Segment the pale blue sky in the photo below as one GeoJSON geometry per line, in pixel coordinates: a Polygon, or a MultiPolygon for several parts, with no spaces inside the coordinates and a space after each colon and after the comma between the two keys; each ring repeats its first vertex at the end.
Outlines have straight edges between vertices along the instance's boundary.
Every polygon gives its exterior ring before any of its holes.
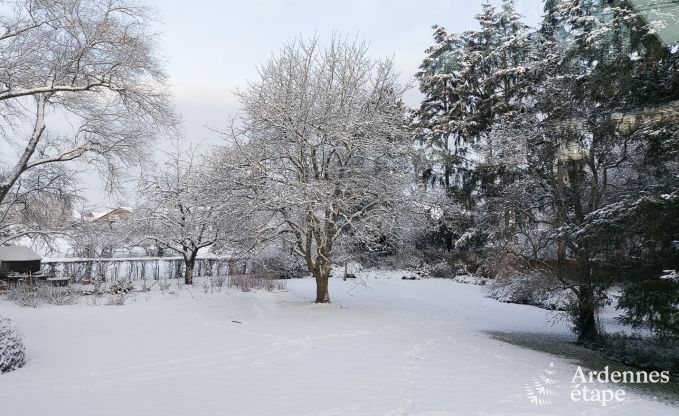
{"type": "MultiPolygon", "coordinates": [[[[404,83],[411,81],[424,55],[424,50],[432,44],[432,24],[445,26],[451,32],[459,32],[476,27],[474,15],[480,12],[482,1],[446,0],[346,0],[340,1],[284,0],[225,0],[149,0],[145,2],[155,8],[162,23],[157,27],[161,34],[161,48],[165,57],[178,111],[182,114],[187,142],[208,144],[217,143],[222,139],[204,126],[222,127],[230,115],[237,111],[238,103],[232,92],[235,88],[257,78],[256,67],[285,43],[300,35],[307,38],[317,35],[323,43],[335,33],[357,37],[370,43],[370,54],[377,57],[393,56],[404,83]]],[[[529,24],[537,24],[542,11],[542,0],[517,0],[517,6],[529,24]]],[[[99,188],[96,183],[87,183],[86,197],[95,205],[116,205],[99,188]]],[[[418,94],[415,88],[406,95],[407,105],[417,105],[418,94]]]]}
{"type": "MultiPolygon", "coordinates": [[[[214,135],[202,125],[217,126],[223,124],[228,115],[237,110],[238,103],[232,93],[236,87],[256,78],[256,67],[286,42],[298,36],[309,37],[317,35],[321,41],[329,39],[334,32],[358,37],[369,42],[371,54],[375,56],[393,56],[404,83],[411,80],[424,55],[424,50],[432,43],[431,26],[437,24],[444,26],[450,31],[459,32],[475,27],[474,15],[480,11],[482,1],[444,0],[383,0],[363,1],[353,0],[331,1],[291,0],[282,1],[268,0],[232,0],[228,1],[206,0],[189,1],[181,0],[148,0],[156,8],[163,23],[159,28],[163,32],[161,46],[167,59],[167,67],[179,111],[184,115],[186,133],[191,141],[208,138],[211,143],[214,135]]],[[[537,22],[542,10],[542,2],[538,0],[519,0],[516,5],[531,25],[537,22]]],[[[416,105],[418,93],[413,89],[406,98],[409,105],[416,105]]]]}
{"type": "MultiPolygon", "coordinates": [[[[155,9],[159,22],[156,29],[160,35],[159,46],[164,56],[176,107],[183,120],[184,142],[188,144],[217,144],[223,140],[207,127],[221,128],[239,108],[233,90],[257,78],[257,66],[288,42],[300,36],[307,38],[317,36],[323,44],[334,34],[356,37],[369,43],[371,56],[380,57],[393,57],[403,83],[411,83],[426,49],[433,43],[431,25],[437,24],[446,27],[449,32],[460,32],[477,27],[474,15],[480,12],[483,1],[445,0],[223,0],[137,0],[155,9]]],[[[76,165],[82,170],[80,188],[91,207],[132,205],[133,192],[116,196],[106,195],[102,180],[84,162],[76,165]]],[[[527,23],[533,25],[538,22],[542,12],[542,0],[517,0],[517,7],[527,23]]],[[[416,106],[420,95],[414,87],[405,97],[407,105],[416,106]]],[[[132,191],[137,174],[133,170],[126,173],[130,181],[125,188],[132,191]]],[[[166,150],[170,143],[160,142],[155,147],[166,150]]],[[[2,148],[0,154],[11,153],[2,148]]],[[[500,0],[491,0],[498,5],[500,0]]]]}

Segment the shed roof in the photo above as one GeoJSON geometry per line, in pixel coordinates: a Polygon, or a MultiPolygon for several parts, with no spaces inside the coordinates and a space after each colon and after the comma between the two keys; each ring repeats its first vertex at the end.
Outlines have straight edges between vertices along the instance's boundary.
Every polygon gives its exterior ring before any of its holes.
{"type": "Polygon", "coordinates": [[[39,261],[43,258],[36,253],[28,247],[20,246],[0,246],[0,261],[39,261]]]}

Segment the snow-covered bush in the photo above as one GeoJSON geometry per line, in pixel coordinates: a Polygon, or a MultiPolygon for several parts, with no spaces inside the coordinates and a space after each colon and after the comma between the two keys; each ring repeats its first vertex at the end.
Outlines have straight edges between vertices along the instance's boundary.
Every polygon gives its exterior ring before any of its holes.
{"type": "Polygon", "coordinates": [[[648,328],[655,335],[662,338],[679,338],[679,281],[677,272],[673,270],[667,270],[664,275],[657,279],[653,279],[632,283],[625,286],[616,306],[617,310],[623,310],[622,316],[618,318],[623,324],[630,325],[634,328],[648,328]]]}
{"type": "Polygon", "coordinates": [[[470,250],[481,246],[485,239],[486,239],[486,235],[477,228],[471,228],[466,231],[455,241],[454,245],[456,249],[461,250],[470,250]]]}
{"type": "Polygon", "coordinates": [[[43,283],[35,285],[25,284],[18,284],[7,291],[7,299],[12,301],[22,306],[33,307],[37,307],[43,304],[60,305],[64,305],[77,303],[81,296],[81,292],[73,287],[69,286],[65,287],[56,287],[43,283]]]}
{"type": "Polygon", "coordinates": [[[38,290],[39,297],[44,303],[55,305],[69,305],[77,303],[81,296],[81,293],[75,288],[71,286],[63,287],[56,287],[49,285],[41,285],[38,290]]]}
{"type": "Polygon", "coordinates": [[[674,339],[650,339],[634,335],[614,334],[610,334],[601,338],[598,343],[592,346],[610,358],[624,364],[651,370],[669,371],[675,376],[679,376],[679,346],[674,339]]]}
{"type": "Polygon", "coordinates": [[[300,258],[292,255],[284,251],[279,247],[269,246],[262,250],[250,259],[249,272],[257,274],[270,274],[279,278],[287,278],[302,277],[308,275],[308,271],[306,266],[300,258]]]}
{"type": "Polygon", "coordinates": [[[167,280],[168,279],[158,280],[158,285],[162,293],[169,291],[172,285],[172,282],[167,280]]]}
{"type": "Polygon", "coordinates": [[[210,278],[211,284],[212,282],[213,287],[220,289],[225,285],[226,281],[226,277],[224,276],[214,276],[210,278]]]}
{"type": "Polygon", "coordinates": [[[130,293],[134,291],[134,287],[133,283],[129,280],[120,280],[111,284],[109,290],[110,293],[115,295],[120,294],[126,294],[130,293]]]}
{"type": "Polygon", "coordinates": [[[107,297],[106,301],[106,305],[115,305],[120,306],[124,305],[129,298],[130,298],[130,294],[126,292],[120,292],[116,293],[112,293],[107,297]]]}
{"type": "Polygon", "coordinates": [[[490,297],[501,302],[532,305],[551,310],[566,310],[572,302],[573,295],[568,290],[560,288],[558,282],[550,276],[536,272],[531,273],[519,274],[512,277],[506,277],[494,279],[489,290],[490,297]]]}
{"type": "Polygon", "coordinates": [[[395,270],[398,269],[413,269],[418,267],[423,263],[422,256],[410,250],[401,249],[395,254],[369,253],[371,252],[353,254],[351,258],[357,262],[362,266],[368,268],[378,268],[395,270]]]}
{"type": "Polygon", "coordinates": [[[120,280],[111,284],[107,290],[108,294],[106,297],[105,302],[106,305],[124,305],[134,291],[135,289],[134,285],[131,280],[120,280]]]}
{"type": "Polygon", "coordinates": [[[25,364],[25,349],[21,337],[13,323],[10,319],[0,316],[0,373],[5,373],[21,367],[25,364]]]}
{"type": "Polygon", "coordinates": [[[241,291],[246,292],[257,289],[262,289],[270,292],[284,290],[286,287],[286,282],[279,280],[261,276],[253,275],[234,275],[228,277],[227,287],[240,289],[241,291]]]}
{"type": "Polygon", "coordinates": [[[461,275],[455,276],[453,280],[458,283],[468,284],[475,285],[483,286],[493,281],[492,280],[484,277],[468,274],[465,275],[461,275]]]}
{"type": "Polygon", "coordinates": [[[221,291],[226,282],[226,276],[208,276],[200,279],[200,286],[204,293],[222,292],[221,291]]]}
{"type": "Polygon", "coordinates": [[[457,268],[448,262],[444,261],[435,264],[431,267],[430,272],[430,276],[440,278],[453,278],[457,273],[457,268]]]}
{"type": "Polygon", "coordinates": [[[140,291],[143,292],[150,292],[153,285],[153,283],[149,284],[149,282],[148,280],[144,278],[145,279],[141,279],[141,284],[140,291]]]}
{"type": "Polygon", "coordinates": [[[38,307],[39,301],[37,294],[37,287],[23,284],[17,284],[17,285],[9,289],[6,294],[7,299],[21,306],[32,307],[38,307]]]}

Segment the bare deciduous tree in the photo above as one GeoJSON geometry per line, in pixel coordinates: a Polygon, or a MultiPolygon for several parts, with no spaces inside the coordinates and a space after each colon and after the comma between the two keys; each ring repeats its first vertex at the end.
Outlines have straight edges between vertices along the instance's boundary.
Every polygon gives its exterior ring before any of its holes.
{"type": "Polygon", "coordinates": [[[135,214],[133,221],[136,225],[134,233],[141,237],[142,241],[153,241],[158,247],[178,253],[184,259],[184,272],[185,284],[193,284],[193,270],[199,250],[213,245],[220,236],[220,226],[223,222],[217,221],[220,210],[219,199],[205,191],[207,187],[202,184],[205,177],[201,170],[195,150],[182,151],[178,148],[171,155],[162,168],[142,179],[140,192],[143,198],[143,202],[135,214]]]}
{"type": "Polygon", "coordinates": [[[247,172],[238,180],[248,181],[252,192],[241,200],[260,224],[254,232],[258,239],[283,238],[290,243],[295,254],[302,257],[317,283],[316,303],[329,303],[328,281],[338,240],[345,239],[367,246],[380,243],[389,234],[397,234],[396,226],[409,168],[404,109],[401,100],[403,88],[398,82],[390,60],[372,60],[364,43],[335,39],[323,49],[316,40],[291,42],[259,69],[261,79],[238,92],[244,111],[243,119],[235,120],[227,137],[234,142],[229,151],[237,156],[217,163],[222,167],[247,172]]]}
{"type": "Polygon", "coordinates": [[[0,246],[22,237],[29,236],[35,240],[39,239],[49,246],[56,235],[68,233],[73,221],[72,209],[77,199],[72,192],[75,187],[75,180],[72,171],[59,164],[41,166],[28,172],[19,179],[12,188],[4,203],[0,205],[0,246]]]}
{"type": "Polygon", "coordinates": [[[150,10],[134,5],[126,0],[10,0],[2,3],[3,13],[0,20],[0,140],[4,140],[8,150],[3,149],[5,166],[0,166],[0,204],[10,204],[14,189],[24,175],[41,167],[79,159],[99,168],[111,186],[122,168],[142,159],[149,140],[161,133],[168,133],[175,124],[175,118],[165,90],[165,80],[150,24],[152,19],[150,10]]]}

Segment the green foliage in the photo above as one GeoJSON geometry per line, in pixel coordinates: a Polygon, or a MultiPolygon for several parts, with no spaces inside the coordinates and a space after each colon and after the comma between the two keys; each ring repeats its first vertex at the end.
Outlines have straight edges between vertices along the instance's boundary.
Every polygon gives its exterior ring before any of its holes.
{"type": "Polygon", "coordinates": [[[25,364],[25,348],[22,341],[22,337],[20,336],[11,320],[0,316],[0,373],[12,371],[21,367],[25,364]]]}
{"type": "Polygon", "coordinates": [[[668,338],[660,339],[650,339],[635,335],[611,334],[598,340],[596,344],[590,346],[602,353],[607,357],[623,364],[632,366],[648,370],[669,371],[676,376],[679,375],[679,345],[675,339],[668,338]]]}
{"type": "Polygon", "coordinates": [[[647,328],[657,335],[662,338],[679,337],[679,281],[669,278],[661,278],[629,284],[625,287],[623,293],[618,302],[617,308],[625,312],[619,320],[623,323],[635,327],[647,328]]]}
{"type": "MultiPolygon", "coordinates": [[[[480,27],[454,36],[437,27],[436,45],[431,48],[418,76],[425,99],[415,115],[419,134],[433,140],[423,141],[426,178],[435,178],[437,170],[456,179],[446,184],[447,197],[464,209],[460,212],[441,210],[447,224],[456,224],[455,217],[465,218],[455,236],[464,235],[465,227],[485,230],[485,248],[501,248],[535,260],[559,260],[548,272],[556,275],[561,286],[572,289],[576,299],[570,310],[575,330],[581,339],[598,337],[596,316],[608,287],[631,283],[622,301],[630,305],[646,302],[643,294],[657,295],[646,283],[665,268],[679,268],[676,243],[679,239],[679,128],[679,47],[661,44],[652,27],[626,0],[545,0],[545,16],[540,28],[529,33],[509,0],[496,7],[486,2],[477,18],[480,27]],[[425,145],[452,139],[451,155],[462,156],[460,161],[440,158],[425,145]],[[569,272],[564,268],[567,261],[578,265],[569,272]],[[474,159],[459,151],[458,143],[474,159]]],[[[671,299],[659,296],[651,314],[672,306],[671,299]]],[[[653,323],[652,331],[668,332],[653,323]]],[[[649,311],[640,312],[648,322],[649,311]]]]}

